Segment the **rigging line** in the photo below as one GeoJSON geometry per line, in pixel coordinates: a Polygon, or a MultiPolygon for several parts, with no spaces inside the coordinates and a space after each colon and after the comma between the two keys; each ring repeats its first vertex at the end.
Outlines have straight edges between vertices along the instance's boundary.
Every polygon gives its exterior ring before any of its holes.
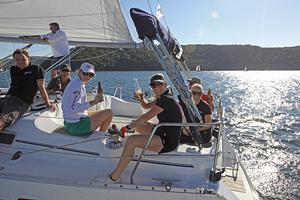
{"type": "Polygon", "coordinates": [[[125,13],[126,17],[129,22],[130,28],[131,26],[132,31],[129,32],[133,33],[133,35],[138,42],[139,40],[138,36],[136,32],[137,31],[133,31],[135,30],[135,26],[134,26],[130,17],[129,16],[124,4],[122,0],[119,2],[121,2],[121,6],[122,6],[125,13]]]}
{"type": "Polygon", "coordinates": [[[9,48],[4,48],[1,43],[0,48],[1,49],[7,51],[11,51],[11,49],[9,48]]]}
{"type": "MultiPolygon", "coordinates": [[[[115,38],[115,34],[116,24],[117,26],[116,21],[116,4],[115,6],[116,2],[113,6],[113,26],[112,37],[113,41],[115,38]]],[[[118,4],[118,1],[117,2],[118,4]]]]}
{"type": "MultiPolygon", "coordinates": [[[[30,48],[33,44],[29,44],[21,48],[20,49],[26,50],[30,48]]],[[[7,56],[1,59],[0,60],[0,61],[4,60],[8,58],[11,58],[13,54],[12,52],[11,54],[10,54],[7,56]]],[[[15,49],[14,47],[13,49],[15,49]]]]}
{"type": "Polygon", "coordinates": [[[151,1],[147,0],[148,4],[149,7],[152,15],[153,15],[153,13],[150,2],[151,1]]]}
{"type": "MultiPolygon", "coordinates": [[[[4,70],[6,73],[6,68],[5,65],[11,62],[13,59],[12,57],[13,53],[11,53],[11,54],[1,59],[0,58],[0,62],[5,60],[8,59],[8,60],[3,63],[0,63],[0,69],[4,70]]],[[[33,44],[29,44],[21,48],[20,49],[26,50],[33,46],[33,44]]],[[[7,84],[8,86],[9,84],[9,83],[8,81],[7,84]]],[[[8,76],[7,78],[7,82],[8,80],[8,76]]],[[[8,74],[4,74],[6,75],[8,74]]]]}
{"type": "Polygon", "coordinates": [[[31,49],[30,54],[41,51],[45,51],[44,50],[49,48],[50,50],[49,46],[44,47],[43,45],[43,47],[39,49],[40,48],[34,49],[36,50],[32,50],[31,49]]]}
{"type": "Polygon", "coordinates": [[[43,57],[37,57],[34,59],[32,59],[32,61],[43,60],[54,60],[52,59],[47,57],[49,56],[53,53],[50,53],[48,54],[43,57]]]}
{"type": "Polygon", "coordinates": [[[117,49],[117,50],[112,51],[105,54],[100,55],[91,57],[84,58],[74,59],[69,60],[71,61],[75,61],[88,60],[96,58],[100,58],[111,54],[115,53],[119,51],[121,51],[121,49],[117,49]]]}
{"type": "Polygon", "coordinates": [[[169,32],[170,32],[170,31],[166,18],[160,3],[160,0],[157,0],[159,5],[160,5],[160,7],[165,23],[167,28],[169,32]]]}
{"type": "MultiPolygon", "coordinates": [[[[105,22],[104,21],[105,17],[103,11],[102,1],[99,1],[100,10],[101,12],[101,17],[99,14],[99,19],[100,17],[99,21],[101,21],[102,18],[102,24],[104,28],[105,26],[105,22]]],[[[104,36],[106,42],[107,38],[106,29],[102,30],[104,31],[104,36]]]]}
{"type": "MultiPolygon", "coordinates": [[[[96,56],[84,58],[74,59],[70,59],[70,61],[74,61],[89,60],[94,58],[98,58],[109,55],[110,54],[114,53],[118,51],[121,51],[121,49],[117,49],[119,50],[116,50],[109,52],[108,53],[96,56]]],[[[37,58],[32,61],[39,60],[52,60],[51,58],[47,58],[39,57],[41,58],[37,58]]],[[[52,54],[50,53],[46,55],[44,56],[48,56],[52,54]]]]}
{"type": "Polygon", "coordinates": [[[58,67],[68,59],[70,59],[78,54],[85,49],[83,48],[85,47],[81,47],[78,49],[74,48],[70,53],[70,54],[65,56],[51,66],[45,70],[46,73],[58,67]]]}

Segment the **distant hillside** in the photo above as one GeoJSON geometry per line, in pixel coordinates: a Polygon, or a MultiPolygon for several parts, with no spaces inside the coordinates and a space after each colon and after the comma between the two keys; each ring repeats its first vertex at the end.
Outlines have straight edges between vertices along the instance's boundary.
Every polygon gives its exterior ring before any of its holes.
{"type": "Polygon", "coordinates": [[[199,63],[201,65],[201,69],[206,70],[241,70],[245,66],[247,66],[248,70],[262,70],[266,69],[273,70],[300,70],[300,46],[295,47],[281,48],[262,48],[257,46],[243,45],[188,45],[184,46],[185,54],[186,59],[189,65],[194,67],[199,63]]]}
{"type": "MultiPolygon", "coordinates": [[[[195,70],[196,66],[200,65],[202,70],[242,70],[246,65],[249,70],[262,70],[266,69],[273,70],[300,70],[300,46],[295,47],[277,48],[262,48],[257,46],[245,45],[184,45],[184,56],[190,69],[195,70]]],[[[144,49],[124,49],[112,54],[108,54],[115,49],[91,48],[86,48],[77,56],[73,58],[76,59],[86,58],[103,55],[103,57],[80,61],[72,63],[72,68],[77,68],[82,62],[86,61],[90,62],[96,66],[97,70],[107,70],[111,71],[122,70],[126,71],[135,70],[158,70],[162,69],[151,51],[144,49]]],[[[43,65],[47,65],[50,63],[43,63],[43,65]]]]}

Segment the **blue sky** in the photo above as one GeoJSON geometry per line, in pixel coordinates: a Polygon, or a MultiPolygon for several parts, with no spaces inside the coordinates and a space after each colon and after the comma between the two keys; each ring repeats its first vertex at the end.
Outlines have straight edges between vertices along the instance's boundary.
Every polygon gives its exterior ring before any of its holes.
{"type": "MultiPolygon", "coordinates": [[[[171,31],[181,44],[248,44],[266,47],[274,47],[295,46],[300,45],[300,0],[159,0],[171,31]]],[[[150,12],[148,4],[146,0],[121,0],[122,9],[129,13],[130,7],[137,7],[150,12]]],[[[16,45],[0,43],[0,57],[5,56],[15,48],[23,45],[16,45]]],[[[50,52],[50,48],[46,46],[37,46],[32,48],[31,54],[46,54],[50,52]]],[[[149,0],[152,7],[153,12],[156,13],[158,0],[149,0]]],[[[126,17],[127,21],[132,24],[131,20],[126,17]]],[[[134,30],[131,24],[129,28],[134,30]]]]}

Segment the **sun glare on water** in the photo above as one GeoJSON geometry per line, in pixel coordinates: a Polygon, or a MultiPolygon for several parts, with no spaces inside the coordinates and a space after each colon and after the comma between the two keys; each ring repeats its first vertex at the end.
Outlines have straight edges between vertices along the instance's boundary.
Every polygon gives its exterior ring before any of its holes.
{"type": "MultiPolygon", "coordinates": [[[[243,164],[244,164],[248,173],[256,188],[265,197],[277,197],[281,199],[289,199],[293,198],[300,186],[297,177],[299,177],[300,153],[300,129],[299,125],[300,119],[300,71],[231,71],[229,72],[213,72],[218,74],[223,78],[215,80],[217,87],[215,90],[222,95],[223,104],[225,105],[226,131],[230,141],[238,152],[243,164]]],[[[203,80],[206,83],[210,80],[203,80]]]]}

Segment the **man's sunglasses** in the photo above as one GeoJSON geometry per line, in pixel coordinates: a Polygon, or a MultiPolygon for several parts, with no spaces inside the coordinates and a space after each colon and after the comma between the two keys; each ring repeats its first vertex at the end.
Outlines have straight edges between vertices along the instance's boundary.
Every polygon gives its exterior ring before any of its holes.
{"type": "Polygon", "coordinates": [[[84,76],[88,76],[92,78],[94,77],[94,74],[93,73],[85,72],[82,71],[82,73],[84,76]]]}
{"type": "Polygon", "coordinates": [[[203,93],[201,92],[196,92],[192,91],[192,95],[197,95],[198,94],[199,95],[203,93]]]}

